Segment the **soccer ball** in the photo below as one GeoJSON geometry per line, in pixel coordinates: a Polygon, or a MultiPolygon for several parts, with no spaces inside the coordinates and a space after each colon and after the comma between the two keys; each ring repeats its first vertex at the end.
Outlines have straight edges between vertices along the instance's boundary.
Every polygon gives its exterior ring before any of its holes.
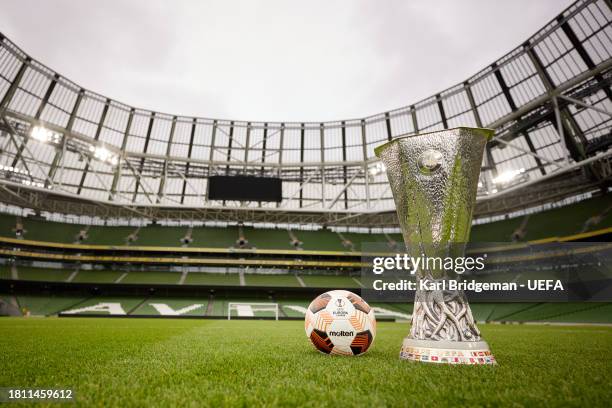
{"type": "Polygon", "coordinates": [[[371,345],[375,337],[376,329],[376,322],[373,309],[359,296],[346,290],[333,290],[318,296],[309,306],[305,316],[305,325],[306,335],[317,349],[325,354],[358,355],[365,353],[371,345]]]}

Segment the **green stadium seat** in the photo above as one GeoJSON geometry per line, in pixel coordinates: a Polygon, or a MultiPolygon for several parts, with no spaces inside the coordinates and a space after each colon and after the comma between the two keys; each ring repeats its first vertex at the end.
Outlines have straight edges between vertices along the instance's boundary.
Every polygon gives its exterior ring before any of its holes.
{"type": "Polygon", "coordinates": [[[5,280],[11,280],[12,278],[11,266],[9,265],[0,265],[0,279],[5,280]]]}
{"type": "Polygon", "coordinates": [[[146,271],[132,271],[127,274],[121,281],[122,284],[178,284],[181,277],[181,273],[175,272],[168,272],[146,271]]]}
{"type": "Polygon", "coordinates": [[[265,229],[247,228],[243,228],[243,232],[249,243],[249,245],[256,247],[258,249],[278,249],[287,250],[294,249],[290,244],[290,238],[288,233],[286,230],[278,229],[265,229]]]}
{"type": "MultiPolygon", "coordinates": [[[[88,237],[84,244],[111,245],[117,246],[126,245],[126,239],[128,236],[136,231],[137,227],[115,226],[92,226],[88,232],[88,237]]],[[[138,245],[138,242],[134,242],[133,245],[138,245]]]]}
{"type": "Polygon", "coordinates": [[[301,277],[307,287],[315,287],[335,289],[356,288],[361,288],[360,284],[352,277],[345,275],[302,275],[301,277]]]}
{"type": "Polygon", "coordinates": [[[193,242],[191,246],[197,247],[214,248],[228,248],[234,246],[238,237],[238,228],[234,226],[225,228],[201,227],[193,228],[192,234],[193,242]]]}
{"type": "Polygon", "coordinates": [[[287,317],[298,318],[305,318],[305,312],[311,301],[297,300],[283,300],[277,302],[281,307],[281,314],[287,317]]]}
{"type": "Polygon", "coordinates": [[[580,308],[573,311],[566,311],[566,313],[554,316],[550,316],[544,319],[550,322],[560,322],[583,323],[605,323],[612,324],[612,303],[595,303],[589,305],[592,307],[584,308],[580,308]]]}
{"type": "Polygon", "coordinates": [[[15,238],[15,234],[14,230],[16,223],[16,216],[7,214],[0,214],[0,236],[12,238],[15,238]]]}
{"type": "Polygon", "coordinates": [[[561,317],[565,321],[572,321],[570,320],[565,320],[567,316],[579,312],[586,316],[588,310],[593,309],[600,305],[596,303],[542,303],[511,315],[506,319],[513,321],[549,321],[547,320],[561,317]]]}
{"type": "MultiPolygon", "coordinates": [[[[251,303],[279,303],[275,301],[264,295],[260,297],[231,297],[227,298],[223,297],[216,297],[213,299],[212,308],[211,307],[212,312],[209,316],[218,316],[227,317],[228,304],[232,302],[251,303]]],[[[262,311],[253,313],[257,317],[274,317],[274,312],[270,311],[262,311]]],[[[232,316],[237,316],[236,311],[232,311],[232,316]]]]}
{"type": "Polygon", "coordinates": [[[21,309],[29,310],[32,315],[54,315],[67,308],[69,308],[83,301],[84,297],[72,296],[62,296],[40,295],[18,295],[17,298],[18,303],[21,309]]]}
{"type": "Polygon", "coordinates": [[[28,240],[42,241],[74,244],[80,231],[86,227],[82,225],[65,223],[50,222],[43,219],[38,219],[27,217],[21,219],[26,232],[24,238],[28,240]]]}
{"type": "MultiPolygon", "coordinates": [[[[555,237],[561,237],[579,233],[582,231],[585,222],[591,217],[599,214],[612,205],[612,193],[604,196],[586,200],[573,204],[537,213],[531,215],[526,226],[526,234],[523,240],[527,241],[555,237]]],[[[470,240],[474,242],[506,242],[511,241],[511,235],[522,224],[523,216],[511,219],[473,226],[470,240]]],[[[612,211],[597,225],[593,229],[603,229],[612,226],[612,211]]]]}
{"type": "Polygon", "coordinates": [[[370,306],[374,308],[376,317],[382,319],[397,319],[404,320],[409,319],[412,313],[413,307],[413,302],[395,302],[391,303],[371,302],[370,306]]]}
{"type": "Polygon", "coordinates": [[[177,298],[156,297],[147,299],[129,314],[136,315],[172,315],[180,311],[180,315],[187,316],[202,316],[206,315],[209,301],[208,297],[200,298],[177,298]]]}
{"type": "Polygon", "coordinates": [[[86,283],[113,283],[124,273],[119,271],[100,271],[80,270],[71,282],[86,283]]]}
{"type": "Polygon", "coordinates": [[[66,281],[73,272],[74,271],[68,270],[56,269],[44,268],[40,268],[26,267],[20,266],[17,268],[18,272],[18,276],[20,280],[38,281],[63,282],[66,281]]]}
{"type": "Polygon", "coordinates": [[[144,302],[145,298],[133,297],[95,297],[83,301],[77,304],[65,308],[61,310],[64,313],[90,315],[88,314],[99,315],[109,315],[109,309],[111,311],[116,310],[120,312],[119,314],[128,314],[144,302]],[[103,310],[82,310],[89,308],[95,308],[96,306],[103,310]],[[107,305],[105,309],[100,306],[107,305]]]}
{"type": "Polygon", "coordinates": [[[248,286],[280,287],[298,287],[300,286],[299,282],[294,275],[290,274],[245,274],[245,285],[248,286]]]}
{"type": "MultiPolygon", "coordinates": [[[[589,218],[601,214],[612,205],[612,194],[583,201],[574,204],[529,215],[524,240],[534,240],[558,236],[563,237],[581,232],[589,218]]],[[[90,226],[85,244],[113,245],[126,245],[126,238],[137,231],[138,239],[130,244],[136,246],[156,246],[179,247],[183,244],[179,241],[187,234],[189,228],[184,226],[178,227],[161,226],[156,224],[138,228],[134,226],[90,226]]],[[[39,218],[23,217],[22,221],[26,232],[24,239],[62,243],[74,243],[78,234],[86,226],[74,224],[51,222],[39,218]]],[[[222,227],[193,227],[191,247],[228,248],[235,246],[238,236],[238,226],[222,227]]],[[[490,223],[474,225],[471,232],[471,242],[510,242],[512,234],[520,226],[525,217],[517,217],[490,223]]],[[[275,249],[286,250],[293,249],[287,229],[263,229],[248,227],[242,227],[250,246],[260,249],[275,249]]],[[[326,251],[347,251],[337,233],[326,229],[315,231],[293,230],[294,235],[303,242],[303,250],[326,251]]],[[[385,248],[388,241],[384,234],[371,234],[344,232],[343,236],[354,244],[356,250],[361,250],[365,243],[377,243],[385,248]]],[[[15,238],[14,228],[16,221],[16,215],[0,214],[0,236],[15,238]]],[[[612,211],[597,224],[589,226],[590,230],[612,227],[612,211]]],[[[401,234],[389,234],[389,237],[399,243],[403,242],[401,234]]]]}
{"type": "Polygon", "coordinates": [[[186,285],[233,285],[237,286],[240,285],[240,281],[238,273],[227,274],[215,273],[193,272],[188,273],[184,283],[186,285]]]}
{"type": "Polygon", "coordinates": [[[470,303],[470,308],[472,312],[473,318],[477,321],[488,321],[490,316],[495,308],[496,304],[488,303],[470,303]]]}
{"type": "Polygon", "coordinates": [[[512,320],[511,318],[513,315],[530,308],[537,306],[537,303],[502,303],[495,306],[493,310],[490,314],[488,320],[495,321],[499,321],[512,320]]]}

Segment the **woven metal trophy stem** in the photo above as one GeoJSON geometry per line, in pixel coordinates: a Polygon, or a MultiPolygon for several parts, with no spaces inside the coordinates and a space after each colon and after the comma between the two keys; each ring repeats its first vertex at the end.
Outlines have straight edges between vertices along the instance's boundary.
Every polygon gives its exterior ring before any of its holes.
{"type": "MultiPolygon", "coordinates": [[[[398,138],[376,149],[376,154],[385,165],[395,202],[400,225],[409,255],[435,257],[456,257],[464,255],[464,245],[468,241],[484,148],[493,131],[489,129],[471,128],[457,128],[412,136],[398,138]]],[[[487,344],[482,340],[464,293],[459,291],[421,289],[417,286],[410,334],[404,339],[399,358],[415,361],[456,364],[496,364],[487,344]]],[[[452,272],[420,268],[416,274],[417,281],[441,282],[458,276],[452,272]]]]}

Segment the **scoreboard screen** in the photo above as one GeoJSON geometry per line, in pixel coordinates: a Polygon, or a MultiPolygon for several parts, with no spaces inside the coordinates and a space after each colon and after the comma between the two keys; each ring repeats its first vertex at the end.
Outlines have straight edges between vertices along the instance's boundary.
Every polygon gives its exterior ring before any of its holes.
{"type": "Polygon", "coordinates": [[[273,202],[282,202],[282,180],[279,178],[246,176],[210,176],[208,184],[208,200],[215,200],[257,201],[273,202]]]}

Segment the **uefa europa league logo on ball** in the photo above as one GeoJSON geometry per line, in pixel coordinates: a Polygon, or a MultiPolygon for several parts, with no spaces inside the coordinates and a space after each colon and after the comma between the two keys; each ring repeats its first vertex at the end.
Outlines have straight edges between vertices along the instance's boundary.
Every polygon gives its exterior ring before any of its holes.
{"type": "MultiPolygon", "coordinates": [[[[376,154],[385,164],[404,240],[410,256],[458,257],[463,256],[464,244],[468,241],[481,164],[486,143],[493,134],[491,129],[469,128],[457,128],[411,136],[398,138],[376,148],[376,154]]],[[[458,291],[421,289],[417,286],[410,334],[404,340],[399,358],[415,361],[456,364],[496,364],[486,342],[482,340],[464,292],[458,291]]],[[[452,271],[419,269],[416,276],[418,281],[438,282],[456,277],[452,271]]]]}

